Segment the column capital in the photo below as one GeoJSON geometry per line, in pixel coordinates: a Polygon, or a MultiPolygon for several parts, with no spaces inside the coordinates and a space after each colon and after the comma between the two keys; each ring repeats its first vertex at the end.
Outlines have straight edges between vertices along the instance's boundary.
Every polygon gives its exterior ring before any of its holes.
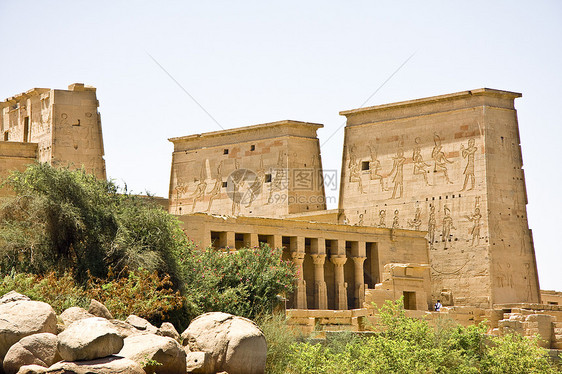
{"type": "Polygon", "coordinates": [[[311,256],[313,260],[314,265],[322,265],[325,263],[325,259],[326,255],[324,254],[311,254],[311,256]]]}
{"type": "Polygon", "coordinates": [[[293,251],[292,253],[291,251],[291,256],[294,262],[298,264],[303,262],[304,260],[305,254],[306,253],[302,252],[293,251]]]}
{"type": "Polygon", "coordinates": [[[361,265],[365,261],[367,257],[365,256],[354,256],[352,258],[356,265],[361,265]]]}
{"type": "Polygon", "coordinates": [[[347,260],[347,257],[343,256],[331,256],[330,260],[335,266],[340,267],[340,266],[343,267],[347,260]]]}

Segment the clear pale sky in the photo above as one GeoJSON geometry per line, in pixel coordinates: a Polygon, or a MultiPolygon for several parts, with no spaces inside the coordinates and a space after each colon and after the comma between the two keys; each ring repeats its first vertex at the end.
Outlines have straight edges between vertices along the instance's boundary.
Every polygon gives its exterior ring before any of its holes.
{"type": "Polygon", "coordinates": [[[98,88],[108,175],[138,193],[146,191],[167,197],[172,148],[167,138],[221,129],[149,56],[153,56],[225,129],[286,119],[323,123],[326,127],[319,131],[324,169],[340,169],[344,119],[337,112],[358,107],[385,82],[408,57],[414,55],[365,105],[369,106],[485,87],[521,92],[524,97],[516,99],[528,196],[528,220],[533,232],[541,288],[562,290],[562,199],[559,193],[562,185],[562,124],[560,120],[562,79],[562,1],[340,1],[254,1],[14,1],[0,0],[0,99],[37,87],[62,88],[79,81],[98,88]]]}

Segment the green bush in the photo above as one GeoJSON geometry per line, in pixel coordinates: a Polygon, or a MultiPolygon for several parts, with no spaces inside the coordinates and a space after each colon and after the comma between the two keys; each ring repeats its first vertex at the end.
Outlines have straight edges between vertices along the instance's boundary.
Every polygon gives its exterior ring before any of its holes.
{"type": "Polygon", "coordinates": [[[486,329],[484,325],[465,327],[443,321],[438,322],[437,327],[430,327],[426,321],[405,317],[401,301],[394,303],[388,302],[381,310],[381,332],[374,336],[362,337],[347,335],[343,338],[324,344],[313,344],[306,342],[293,342],[289,355],[284,362],[288,362],[285,372],[294,374],[307,373],[472,373],[554,373],[558,370],[549,360],[546,350],[538,347],[535,340],[517,335],[510,335],[492,338],[492,345],[484,345],[486,329]]]}
{"type": "Polygon", "coordinates": [[[194,316],[205,312],[216,311],[221,311],[253,319],[263,314],[269,314],[279,302],[281,294],[290,293],[296,280],[296,267],[292,262],[281,260],[281,249],[272,249],[266,245],[258,247],[238,250],[234,252],[223,251],[211,248],[205,249],[200,249],[194,246],[186,246],[178,261],[183,281],[186,286],[186,297],[194,316]]]}
{"type": "Polygon", "coordinates": [[[88,271],[96,277],[106,278],[110,267],[118,274],[127,268],[134,269],[142,267],[150,271],[158,270],[160,274],[169,273],[176,281],[175,253],[187,242],[177,220],[148,199],[138,197],[118,188],[115,183],[99,180],[81,170],[58,169],[45,164],[35,164],[22,172],[13,172],[4,183],[15,191],[15,196],[7,197],[0,208],[0,269],[4,274],[13,269],[17,271],[44,274],[54,270],[61,272],[70,271],[83,282],[88,271]]]}

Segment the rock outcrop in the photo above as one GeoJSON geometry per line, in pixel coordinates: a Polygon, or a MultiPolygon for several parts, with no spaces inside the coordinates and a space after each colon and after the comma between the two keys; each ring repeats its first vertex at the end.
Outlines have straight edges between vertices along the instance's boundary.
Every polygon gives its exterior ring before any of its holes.
{"type": "Polygon", "coordinates": [[[91,360],[108,356],[119,352],[123,346],[123,339],[113,327],[111,323],[104,318],[94,317],[77,321],[73,323],[61,333],[58,336],[58,350],[61,357],[66,361],[91,360]]]}
{"type": "Polygon", "coordinates": [[[186,369],[186,353],[176,340],[172,338],[149,334],[131,336],[125,339],[123,347],[118,355],[128,358],[142,365],[147,372],[164,374],[185,373],[186,369]],[[152,365],[156,360],[160,364],[152,365]]]}
{"type": "Polygon", "coordinates": [[[204,314],[194,319],[186,330],[182,333],[183,343],[189,352],[208,352],[207,361],[202,367],[205,367],[204,373],[213,373],[224,370],[230,374],[256,374],[263,373],[265,369],[267,350],[267,343],[263,333],[254,322],[248,319],[219,312],[213,312],[204,314]]]}
{"type": "Polygon", "coordinates": [[[25,337],[10,347],[4,359],[3,366],[5,374],[16,374],[21,367],[27,365],[38,365],[46,368],[61,360],[57,350],[57,336],[50,333],[39,333],[25,337]]]}

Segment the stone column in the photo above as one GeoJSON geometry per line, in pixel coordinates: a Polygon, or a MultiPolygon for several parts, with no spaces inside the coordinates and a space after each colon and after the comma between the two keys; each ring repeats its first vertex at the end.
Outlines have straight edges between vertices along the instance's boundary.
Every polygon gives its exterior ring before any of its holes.
{"type": "Polygon", "coordinates": [[[335,266],[335,292],[336,308],[339,310],[348,310],[347,301],[347,284],[345,283],[344,272],[344,265],[348,259],[345,256],[339,255],[337,256],[332,256],[330,259],[335,266]]]}
{"type": "Polygon", "coordinates": [[[249,234],[244,234],[244,246],[248,248],[251,248],[259,246],[258,238],[258,234],[255,234],[251,233],[249,234]]]}
{"type": "Polygon", "coordinates": [[[236,248],[235,236],[235,232],[229,231],[227,232],[226,233],[226,246],[229,247],[229,250],[235,250],[236,248]]]}
{"type": "Polygon", "coordinates": [[[281,248],[282,248],[282,236],[280,235],[272,235],[271,238],[271,243],[269,243],[270,247],[274,249],[281,248]]]}
{"type": "Polygon", "coordinates": [[[306,287],[306,283],[303,276],[303,266],[305,254],[304,252],[290,252],[293,260],[297,266],[298,278],[295,292],[294,293],[295,301],[294,306],[298,309],[307,309],[306,287]]]}
{"type": "Polygon", "coordinates": [[[354,295],[356,304],[355,307],[358,308],[362,308],[365,298],[364,270],[363,265],[367,257],[361,257],[357,256],[352,258],[354,262],[355,295],[354,295]]]}
{"type": "Polygon", "coordinates": [[[316,305],[318,309],[324,310],[328,309],[327,294],[327,289],[325,280],[324,276],[324,272],[325,254],[311,254],[314,265],[314,297],[316,305]]]}

